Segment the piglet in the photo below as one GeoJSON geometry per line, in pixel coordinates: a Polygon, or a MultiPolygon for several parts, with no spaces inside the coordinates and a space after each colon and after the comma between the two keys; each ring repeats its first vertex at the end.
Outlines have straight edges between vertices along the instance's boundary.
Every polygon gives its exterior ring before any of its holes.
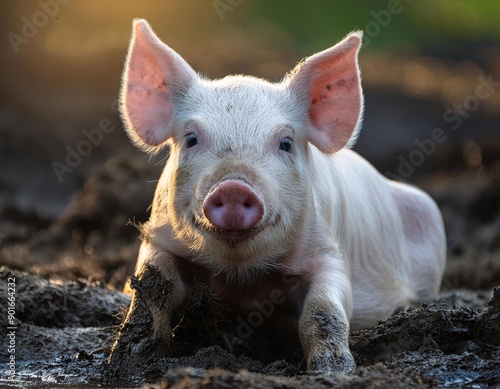
{"type": "Polygon", "coordinates": [[[445,264],[445,233],[439,209],[429,196],[417,188],[385,179],[363,158],[351,150],[360,129],[363,104],[358,55],[362,40],[362,32],[353,32],[333,47],[306,58],[278,83],[241,75],[209,80],[199,75],[173,50],[158,39],[145,20],[135,20],[123,77],[121,97],[121,113],[128,134],[135,144],[150,153],[168,145],[170,153],[156,190],[149,221],[142,226],[142,242],[131,287],[132,301],[112,350],[109,364],[131,358],[143,349],[166,357],[171,343],[173,313],[185,304],[197,279],[209,280],[219,305],[226,305],[245,313],[255,309],[255,301],[274,301],[273,315],[286,306],[296,325],[308,371],[335,374],[349,373],[356,367],[348,345],[348,332],[369,327],[412,304],[433,299],[439,290],[445,264]],[[139,330],[146,319],[151,322],[148,331],[139,330]]]}

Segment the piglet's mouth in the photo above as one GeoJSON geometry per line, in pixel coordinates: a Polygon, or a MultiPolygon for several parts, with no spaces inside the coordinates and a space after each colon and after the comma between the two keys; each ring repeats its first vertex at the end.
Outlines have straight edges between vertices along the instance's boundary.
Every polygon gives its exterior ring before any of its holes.
{"type": "Polygon", "coordinates": [[[263,225],[249,229],[237,230],[230,230],[222,229],[218,228],[209,222],[206,218],[202,217],[194,216],[192,219],[192,224],[199,230],[201,230],[211,235],[216,239],[229,245],[230,246],[234,247],[247,241],[255,237],[267,226],[263,225]]]}
{"type": "Polygon", "coordinates": [[[214,236],[219,240],[223,241],[233,246],[240,244],[252,238],[259,233],[258,229],[242,230],[223,230],[217,229],[213,231],[214,236]]]}
{"type": "Polygon", "coordinates": [[[229,230],[217,228],[209,222],[206,218],[195,216],[191,219],[193,224],[198,229],[202,230],[211,235],[218,240],[227,244],[233,247],[246,242],[254,238],[258,239],[259,235],[263,233],[264,230],[273,229],[279,229],[281,224],[281,214],[275,214],[263,220],[256,226],[250,229],[240,230],[229,230]]]}

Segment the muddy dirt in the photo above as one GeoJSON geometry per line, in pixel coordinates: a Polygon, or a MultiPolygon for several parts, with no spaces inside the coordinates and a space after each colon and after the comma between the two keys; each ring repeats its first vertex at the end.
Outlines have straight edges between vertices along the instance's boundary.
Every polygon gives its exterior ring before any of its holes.
{"type": "MultiPolygon", "coordinates": [[[[259,359],[259,350],[266,360],[273,360],[273,351],[265,348],[254,350],[261,340],[249,338],[244,346],[253,348],[253,359],[237,352],[231,353],[221,344],[209,346],[199,339],[205,338],[215,339],[226,334],[214,332],[207,334],[205,326],[201,325],[199,310],[191,310],[184,319],[186,330],[178,328],[174,339],[177,354],[189,350],[184,356],[156,359],[144,353],[141,365],[129,366],[129,377],[115,377],[120,387],[136,387],[145,382],[154,383],[154,387],[171,388],[230,387],[271,388],[386,387],[460,387],[465,386],[477,388],[500,384],[500,288],[496,288],[493,294],[457,290],[443,293],[438,302],[401,312],[374,328],[351,334],[350,345],[358,366],[354,374],[343,377],[305,374],[299,346],[288,358],[266,363],[259,359]]],[[[39,276],[1,268],[0,277],[3,286],[9,278],[15,278],[16,286],[16,382],[24,387],[69,387],[76,384],[100,385],[106,374],[106,357],[124,308],[130,300],[120,292],[109,290],[104,285],[81,280],[67,283],[51,282],[39,276]]],[[[205,298],[199,292],[189,306],[200,308],[199,303],[205,298]]],[[[0,352],[3,366],[8,357],[4,347],[0,352]]],[[[1,325],[7,328],[6,314],[2,311],[1,325]]],[[[2,295],[6,294],[5,287],[1,288],[2,295]]],[[[0,383],[8,384],[4,377],[0,383]]]]}

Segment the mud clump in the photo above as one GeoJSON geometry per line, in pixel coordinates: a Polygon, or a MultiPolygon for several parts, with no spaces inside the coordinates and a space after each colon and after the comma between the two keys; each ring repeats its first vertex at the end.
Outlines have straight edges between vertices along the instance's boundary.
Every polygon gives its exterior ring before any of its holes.
{"type": "MultiPolygon", "coordinates": [[[[15,271],[2,267],[0,271],[0,301],[1,311],[0,324],[5,328],[13,326],[7,320],[7,288],[8,282],[15,284],[15,337],[16,377],[17,383],[23,387],[41,387],[60,382],[71,386],[76,384],[100,382],[100,368],[102,359],[115,335],[113,328],[120,323],[120,313],[129,302],[129,297],[108,289],[101,283],[92,283],[82,280],[71,282],[51,282],[39,276],[15,271]]],[[[0,383],[7,384],[5,367],[10,356],[6,346],[0,350],[1,376],[0,383]]]]}
{"type": "Polygon", "coordinates": [[[465,306],[453,307],[439,303],[425,304],[420,308],[397,314],[366,334],[354,334],[351,338],[351,347],[356,356],[357,362],[363,365],[381,362],[390,368],[410,369],[425,381],[443,386],[462,385],[471,383],[489,385],[500,383],[500,320],[500,306],[498,302],[500,295],[500,287],[496,287],[487,307],[479,313],[465,306]]]}

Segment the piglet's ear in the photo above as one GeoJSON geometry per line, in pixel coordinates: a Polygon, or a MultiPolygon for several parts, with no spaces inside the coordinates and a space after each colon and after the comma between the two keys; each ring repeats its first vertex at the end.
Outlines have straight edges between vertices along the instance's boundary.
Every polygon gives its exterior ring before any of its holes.
{"type": "Polygon", "coordinates": [[[161,144],[172,136],[173,122],[175,111],[175,99],[183,94],[198,77],[194,71],[176,52],[159,40],[145,20],[135,19],[133,25],[133,33],[125,65],[122,83],[121,98],[121,111],[123,120],[130,138],[139,146],[148,149],[161,144]]]}
{"type": "Polygon", "coordinates": [[[311,125],[309,136],[309,141],[325,153],[333,153],[354,143],[361,121],[363,98],[360,80],[360,73],[357,58],[362,39],[362,31],[350,33],[343,41],[330,48],[307,58],[294,69],[290,75],[289,86],[294,93],[300,97],[306,106],[311,125]]]}

